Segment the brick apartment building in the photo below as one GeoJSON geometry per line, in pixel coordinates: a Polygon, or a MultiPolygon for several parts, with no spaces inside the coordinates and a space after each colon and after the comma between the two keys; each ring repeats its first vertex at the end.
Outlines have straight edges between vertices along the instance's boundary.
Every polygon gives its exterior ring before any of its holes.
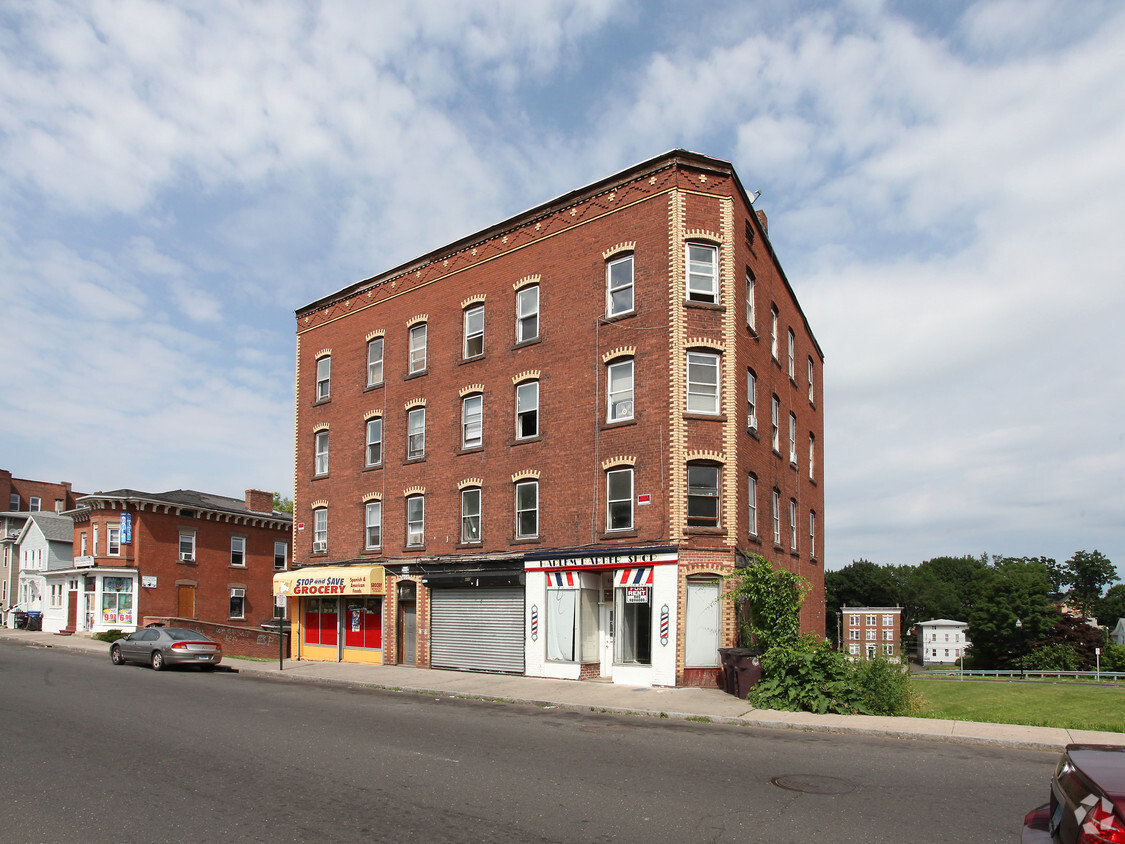
{"type": "Polygon", "coordinates": [[[841,624],[841,645],[853,659],[883,656],[897,662],[901,659],[901,607],[845,607],[840,608],[841,624]]]}
{"type": "Polygon", "coordinates": [[[812,582],[801,616],[804,631],[824,630],[823,356],[750,200],[729,163],[679,149],[647,161],[298,309],[294,565],[308,568],[277,577],[278,592],[296,598],[294,655],[304,659],[355,660],[657,685],[712,684],[718,679],[719,647],[736,643],[734,611],[717,597],[741,552],[756,553],[812,582]]]}
{"type": "Polygon", "coordinates": [[[135,630],[149,618],[191,620],[232,627],[255,627],[276,617],[271,587],[274,573],[288,568],[292,522],[290,514],[273,511],[273,493],[248,489],[244,500],[189,490],[154,493],[120,489],[80,496],[78,508],[66,514],[74,518],[73,568],[49,574],[65,597],[66,631],[135,630]]]}

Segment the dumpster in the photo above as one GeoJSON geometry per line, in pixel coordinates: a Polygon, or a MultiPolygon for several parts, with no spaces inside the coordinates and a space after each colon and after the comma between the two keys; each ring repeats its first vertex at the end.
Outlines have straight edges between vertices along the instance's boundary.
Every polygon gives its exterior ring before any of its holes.
{"type": "Polygon", "coordinates": [[[719,650],[723,672],[724,691],[741,699],[745,699],[753,687],[764,676],[760,658],[761,654],[760,650],[753,648],[724,648],[719,650]]]}

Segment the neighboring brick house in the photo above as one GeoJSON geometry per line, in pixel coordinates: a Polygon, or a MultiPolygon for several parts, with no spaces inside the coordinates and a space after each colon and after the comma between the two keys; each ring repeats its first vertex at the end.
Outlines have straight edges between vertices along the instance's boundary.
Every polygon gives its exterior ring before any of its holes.
{"type": "Polygon", "coordinates": [[[313,302],[297,311],[295,565],[320,567],[278,577],[278,590],[300,599],[294,654],[305,659],[353,660],[659,685],[716,683],[720,648],[736,643],[735,614],[718,596],[741,551],[757,553],[812,582],[801,618],[803,631],[824,631],[823,355],[767,237],[766,227],[729,163],[676,149],[313,302]]]}
{"type": "Polygon", "coordinates": [[[288,567],[291,526],[291,515],[273,510],[273,493],[248,489],[244,500],[189,490],[153,493],[121,489],[81,496],[78,509],[66,514],[74,518],[73,540],[74,560],[71,570],[55,574],[66,583],[67,631],[134,630],[148,618],[175,618],[242,627],[256,627],[275,618],[271,584],[274,573],[288,567]]]}
{"type": "Polygon", "coordinates": [[[901,660],[901,607],[851,607],[845,606],[840,609],[841,621],[841,645],[848,655],[854,658],[872,658],[878,655],[889,658],[896,662],[901,660]]]}
{"type": "Polygon", "coordinates": [[[17,478],[13,477],[11,471],[0,469],[0,506],[8,511],[17,512],[21,511],[34,512],[41,511],[59,513],[73,509],[76,505],[76,495],[70,482],[55,483],[17,478]]]}
{"type": "Polygon", "coordinates": [[[956,664],[971,646],[966,633],[968,625],[966,622],[944,619],[932,619],[916,625],[918,632],[917,639],[918,655],[924,665],[933,664],[956,664]]]}

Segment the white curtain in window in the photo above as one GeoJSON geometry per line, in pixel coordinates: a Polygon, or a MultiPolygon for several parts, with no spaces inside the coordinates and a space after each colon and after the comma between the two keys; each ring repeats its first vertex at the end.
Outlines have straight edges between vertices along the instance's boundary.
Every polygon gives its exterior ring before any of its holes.
{"type": "Polygon", "coordinates": [[[547,645],[547,656],[548,660],[574,661],[575,652],[575,614],[577,590],[571,589],[552,589],[547,591],[546,623],[547,645]]]}

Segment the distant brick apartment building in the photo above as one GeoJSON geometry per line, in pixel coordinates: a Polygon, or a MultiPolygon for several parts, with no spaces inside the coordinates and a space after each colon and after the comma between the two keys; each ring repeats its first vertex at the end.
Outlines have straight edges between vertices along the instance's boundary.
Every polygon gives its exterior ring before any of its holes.
{"type": "Polygon", "coordinates": [[[897,661],[902,659],[901,642],[901,607],[846,607],[841,607],[841,646],[849,656],[856,658],[873,658],[878,655],[897,661]]]}
{"type": "Polygon", "coordinates": [[[296,599],[294,654],[304,659],[355,660],[655,685],[715,683],[721,647],[736,643],[734,613],[720,598],[721,580],[750,551],[808,579],[813,586],[801,612],[804,631],[824,631],[823,355],[768,239],[766,227],[729,163],[680,150],[656,157],[298,309],[294,560],[297,570],[277,578],[278,591],[296,599]]]}
{"type": "Polygon", "coordinates": [[[78,508],[67,514],[74,518],[73,568],[51,573],[47,580],[57,580],[65,601],[67,631],[133,630],[144,624],[145,617],[174,618],[241,627],[257,626],[276,617],[271,588],[274,573],[288,568],[292,525],[290,514],[273,511],[273,493],[248,489],[244,500],[189,490],[155,493],[121,489],[81,496],[78,508]]]}

